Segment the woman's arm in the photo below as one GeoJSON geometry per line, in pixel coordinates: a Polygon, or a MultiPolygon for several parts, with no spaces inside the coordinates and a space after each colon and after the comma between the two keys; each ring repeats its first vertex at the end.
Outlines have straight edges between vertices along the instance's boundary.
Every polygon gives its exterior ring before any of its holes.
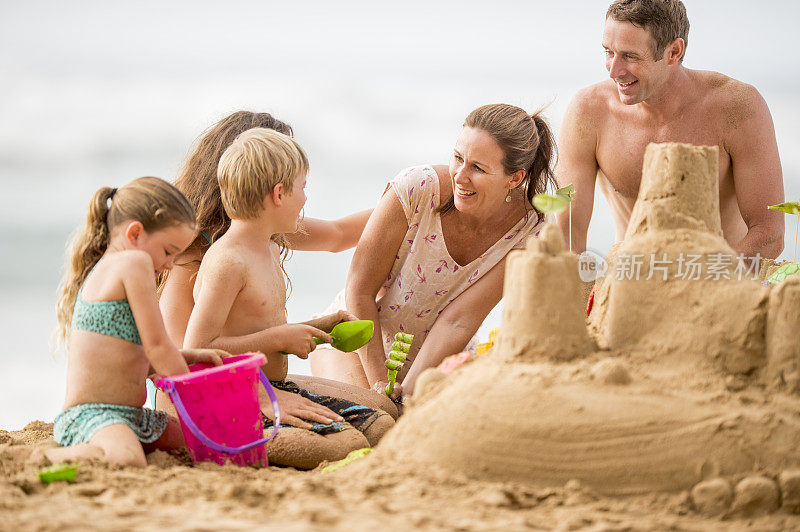
{"type": "Polygon", "coordinates": [[[360,319],[370,319],[376,324],[373,338],[366,346],[359,350],[359,356],[369,383],[385,380],[386,371],[384,366],[385,360],[381,331],[376,302],[377,294],[390,272],[397,253],[408,229],[408,223],[400,201],[392,191],[383,195],[368,222],[355,252],[348,272],[345,295],[348,310],[360,319]]]}
{"type": "Polygon", "coordinates": [[[367,209],[336,220],[323,220],[311,218],[303,218],[303,230],[286,235],[289,247],[295,250],[340,252],[354,247],[358,242],[373,209],[367,209]]]}
{"type": "Polygon", "coordinates": [[[184,338],[189,319],[194,306],[194,301],[192,293],[199,266],[199,261],[193,261],[185,264],[177,265],[170,271],[159,300],[159,305],[164,321],[168,335],[175,345],[179,346],[183,345],[184,338]]]}
{"type": "Polygon", "coordinates": [[[413,394],[416,380],[422,371],[439,365],[443,359],[450,355],[463,351],[488,314],[502,298],[505,264],[505,257],[476,282],[452,301],[437,319],[411,366],[402,381],[403,393],[407,395],[413,394]]]}

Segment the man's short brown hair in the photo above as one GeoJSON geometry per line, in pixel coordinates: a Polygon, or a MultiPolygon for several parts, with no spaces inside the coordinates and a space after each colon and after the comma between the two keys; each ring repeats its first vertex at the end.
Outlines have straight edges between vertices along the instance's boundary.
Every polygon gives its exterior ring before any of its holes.
{"type": "MultiPolygon", "coordinates": [[[[655,60],[659,60],[667,46],[677,38],[682,38],[686,46],[688,42],[688,34],[690,26],[684,4],[679,0],[616,0],[609,6],[605,19],[611,18],[619,22],[628,22],[648,30],[653,40],[652,49],[655,60]]],[[[685,54],[685,47],[684,52],[680,59],[681,62],[685,54]]]]}

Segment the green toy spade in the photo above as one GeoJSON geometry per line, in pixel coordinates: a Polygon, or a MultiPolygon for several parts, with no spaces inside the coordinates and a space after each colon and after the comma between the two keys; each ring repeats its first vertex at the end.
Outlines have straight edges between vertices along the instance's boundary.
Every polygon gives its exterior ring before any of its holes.
{"type": "MultiPolygon", "coordinates": [[[[331,330],[330,335],[333,338],[332,347],[344,352],[353,352],[367,344],[373,336],[374,328],[374,323],[370,320],[355,320],[351,321],[340,322],[331,330]]],[[[319,345],[327,342],[314,336],[314,342],[319,345]]]]}

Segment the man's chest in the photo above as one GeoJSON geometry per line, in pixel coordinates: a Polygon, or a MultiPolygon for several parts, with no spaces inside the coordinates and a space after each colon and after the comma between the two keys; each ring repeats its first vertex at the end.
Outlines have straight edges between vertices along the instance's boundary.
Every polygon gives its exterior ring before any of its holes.
{"type": "Polygon", "coordinates": [[[599,167],[617,194],[633,200],[637,197],[640,183],[645,151],[649,143],[679,142],[688,144],[720,147],[719,166],[720,179],[724,179],[730,169],[730,158],[723,148],[724,140],[713,123],[705,123],[701,120],[688,122],[684,119],[673,120],[665,124],[652,124],[642,120],[626,120],[621,117],[609,121],[598,136],[598,143],[596,155],[599,167]]]}

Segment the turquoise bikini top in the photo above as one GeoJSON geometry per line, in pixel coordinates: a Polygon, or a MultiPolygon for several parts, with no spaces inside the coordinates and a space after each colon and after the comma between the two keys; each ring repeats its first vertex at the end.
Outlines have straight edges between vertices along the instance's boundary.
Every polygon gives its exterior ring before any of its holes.
{"type": "Polygon", "coordinates": [[[134,317],[127,299],[109,301],[87,302],[83,300],[81,294],[83,286],[81,286],[76,299],[71,325],[71,329],[85,330],[119,338],[127,341],[141,345],[142,343],[134,317]]]}

